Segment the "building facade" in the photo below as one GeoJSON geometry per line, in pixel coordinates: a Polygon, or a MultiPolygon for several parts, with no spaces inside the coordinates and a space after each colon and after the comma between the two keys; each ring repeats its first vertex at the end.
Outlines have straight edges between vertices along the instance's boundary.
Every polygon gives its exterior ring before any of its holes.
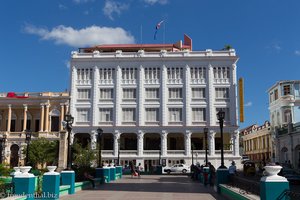
{"type": "Polygon", "coordinates": [[[249,159],[258,162],[264,161],[267,162],[271,162],[275,155],[274,154],[275,149],[274,151],[275,146],[273,142],[273,140],[270,129],[270,124],[267,120],[263,125],[259,126],[256,125],[256,124],[249,127],[245,129],[240,131],[240,134],[243,140],[243,144],[244,154],[249,156],[249,159]]]}
{"type": "Polygon", "coordinates": [[[268,90],[269,98],[269,108],[271,123],[271,129],[274,137],[276,137],[276,157],[278,162],[283,163],[290,163],[295,168],[300,168],[300,80],[291,80],[289,81],[280,81],[275,84],[268,90]]]}
{"type": "MultiPolygon", "coordinates": [[[[25,155],[23,155],[22,150],[26,147],[25,138],[26,129],[32,132],[32,141],[39,137],[44,137],[50,140],[65,140],[65,138],[59,138],[62,136],[58,133],[63,130],[62,124],[63,116],[68,112],[69,106],[69,93],[65,92],[55,93],[57,92],[28,93],[0,93],[0,137],[6,134],[7,140],[5,146],[2,150],[2,161],[9,164],[12,167],[24,164],[25,155]]],[[[60,156],[61,161],[65,160],[62,153],[60,156]]],[[[63,163],[60,163],[60,164],[63,169],[63,163]]],[[[64,148],[66,146],[59,145],[64,148]]]]}
{"type": "Polygon", "coordinates": [[[91,142],[92,148],[96,147],[96,128],[102,128],[104,132],[101,140],[102,154],[102,159],[107,162],[115,161],[119,156],[121,165],[125,165],[132,160],[143,165],[146,171],[161,162],[169,166],[176,163],[183,163],[190,165],[192,161],[203,163],[205,155],[205,144],[204,127],[209,128],[208,136],[209,160],[216,166],[220,166],[220,129],[216,114],[222,108],[225,112],[224,133],[225,163],[228,167],[231,160],[239,160],[239,136],[237,114],[237,96],[236,63],[238,59],[234,49],[217,51],[208,50],[204,51],[192,51],[192,40],[186,36],[184,42],[179,41],[177,44],[105,45],[81,49],[77,52],[72,52],[71,65],[71,96],[70,111],[74,117],[73,132],[75,138],[88,138],[91,142]]]}

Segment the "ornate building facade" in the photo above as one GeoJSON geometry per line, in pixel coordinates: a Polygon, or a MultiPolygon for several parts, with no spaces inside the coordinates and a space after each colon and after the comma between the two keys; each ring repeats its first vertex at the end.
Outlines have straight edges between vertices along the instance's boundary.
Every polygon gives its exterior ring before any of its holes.
{"type": "Polygon", "coordinates": [[[238,57],[233,49],[227,50],[213,51],[209,49],[205,51],[192,51],[192,40],[186,36],[184,42],[180,41],[175,44],[164,44],[114,45],[102,45],[89,48],[84,48],[72,53],[71,62],[71,97],[70,110],[75,119],[73,126],[73,134],[77,137],[93,138],[97,128],[101,128],[104,132],[101,139],[102,157],[107,163],[116,160],[119,154],[121,164],[125,165],[132,160],[142,164],[146,171],[161,161],[167,165],[178,163],[183,163],[190,165],[192,161],[203,164],[205,155],[205,146],[204,127],[208,128],[209,161],[216,166],[220,166],[220,154],[221,144],[219,123],[216,114],[221,109],[225,111],[224,135],[225,163],[228,167],[231,160],[239,160],[239,137],[237,113],[237,85],[236,74],[238,57]]]}
{"type": "MultiPolygon", "coordinates": [[[[2,161],[10,164],[12,167],[24,164],[24,157],[22,150],[26,147],[25,138],[25,131],[28,130],[32,132],[32,141],[39,137],[44,137],[50,140],[60,140],[60,136],[59,132],[63,130],[62,124],[63,116],[68,112],[69,106],[69,93],[65,92],[55,93],[57,92],[27,93],[13,93],[0,93],[0,137],[6,134],[7,141],[5,142],[5,146],[2,151],[2,161]]],[[[61,154],[60,159],[65,160],[61,154]]]]}
{"type": "Polygon", "coordinates": [[[269,96],[269,107],[271,123],[271,128],[274,139],[276,136],[276,157],[278,162],[283,163],[289,163],[295,168],[300,168],[300,80],[287,80],[285,81],[280,81],[275,84],[268,90],[269,96]]]}
{"type": "Polygon", "coordinates": [[[240,134],[243,140],[243,144],[244,154],[249,156],[249,159],[255,161],[261,161],[270,162],[274,157],[275,149],[274,151],[275,145],[274,147],[273,139],[271,133],[270,123],[267,120],[263,125],[259,126],[256,125],[256,124],[244,129],[240,131],[240,134]]]}

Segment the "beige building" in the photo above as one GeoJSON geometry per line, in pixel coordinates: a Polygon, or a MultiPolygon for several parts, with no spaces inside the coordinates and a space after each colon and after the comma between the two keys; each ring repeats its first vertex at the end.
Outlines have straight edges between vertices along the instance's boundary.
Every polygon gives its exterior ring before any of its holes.
{"type": "MultiPolygon", "coordinates": [[[[25,156],[22,153],[22,149],[26,147],[25,138],[25,130],[30,130],[32,133],[32,141],[39,137],[43,137],[54,140],[64,139],[60,142],[60,148],[65,148],[62,144],[65,140],[65,134],[59,134],[63,129],[62,125],[63,116],[69,111],[69,94],[66,92],[53,92],[31,93],[14,93],[10,92],[8,93],[0,93],[0,137],[6,135],[7,139],[4,147],[2,151],[2,161],[9,164],[13,167],[24,163],[25,156]]],[[[61,154],[59,160],[61,167],[63,167],[65,160],[61,154]]]]}
{"type": "Polygon", "coordinates": [[[242,137],[243,141],[244,154],[249,156],[250,160],[257,161],[263,161],[263,160],[267,162],[271,160],[274,156],[274,148],[271,135],[270,128],[270,124],[267,120],[263,125],[259,126],[255,124],[244,129],[240,132],[242,137]]]}

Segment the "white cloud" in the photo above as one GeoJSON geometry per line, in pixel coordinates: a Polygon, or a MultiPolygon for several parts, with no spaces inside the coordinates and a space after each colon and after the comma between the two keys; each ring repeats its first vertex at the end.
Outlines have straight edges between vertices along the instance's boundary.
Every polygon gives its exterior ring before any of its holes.
{"type": "Polygon", "coordinates": [[[246,103],[245,102],[244,107],[251,107],[253,103],[251,101],[246,103]]]}
{"type": "Polygon", "coordinates": [[[67,8],[65,5],[61,4],[58,5],[58,6],[60,10],[66,10],[67,8]]]}
{"type": "Polygon", "coordinates": [[[273,44],[272,47],[273,48],[278,51],[282,50],[281,49],[281,46],[280,48],[279,44],[273,44]]]}
{"type": "Polygon", "coordinates": [[[117,2],[112,0],[106,0],[103,10],[104,15],[108,17],[109,19],[114,20],[113,15],[115,13],[119,15],[120,15],[122,11],[127,10],[129,7],[129,5],[124,3],[117,2]]]}
{"type": "Polygon", "coordinates": [[[73,0],[74,3],[78,4],[83,3],[92,2],[95,0],[73,0]]]}
{"type": "Polygon", "coordinates": [[[295,55],[300,56],[300,50],[295,50],[294,54],[295,52],[295,55]]]}
{"type": "Polygon", "coordinates": [[[144,0],[144,2],[148,4],[153,5],[157,3],[158,4],[164,5],[168,3],[168,0],[144,0]]]}
{"type": "Polygon", "coordinates": [[[65,44],[74,47],[80,47],[93,46],[103,44],[115,44],[134,43],[134,37],[127,31],[120,27],[100,27],[95,25],[77,30],[71,27],[67,27],[62,25],[55,27],[51,30],[44,28],[39,28],[32,25],[26,25],[24,29],[25,32],[30,34],[37,35],[43,40],[53,40],[57,44],[65,44]]]}

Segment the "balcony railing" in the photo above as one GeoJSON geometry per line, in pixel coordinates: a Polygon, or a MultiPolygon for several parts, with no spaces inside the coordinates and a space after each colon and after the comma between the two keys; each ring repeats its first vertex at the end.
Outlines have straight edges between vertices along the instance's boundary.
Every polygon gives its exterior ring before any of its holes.
{"type": "Polygon", "coordinates": [[[182,79],[168,79],[167,82],[169,84],[182,84],[182,79]]]}
{"type": "Polygon", "coordinates": [[[144,82],[146,84],[159,84],[159,79],[145,79],[144,82]]]}
{"type": "Polygon", "coordinates": [[[114,84],[114,80],[113,79],[109,79],[105,80],[101,79],[100,81],[99,79],[99,84],[104,85],[110,85],[114,84]]]}
{"type": "Polygon", "coordinates": [[[91,82],[93,81],[89,80],[77,80],[77,84],[80,85],[91,85],[91,82]]]}
{"type": "Polygon", "coordinates": [[[204,78],[197,78],[199,79],[194,78],[192,79],[191,80],[190,84],[205,84],[206,82],[204,78]]]}
{"type": "Polygon", "coordinates": [[[128,85],[136,84],[136,79],[125,79],[121,80],[121,83],[124,84],[130,84],[128,85]]]}
{"type": "Polygon", "coordinates": [[[222,83],[220,84],[226,83],[230,83],[229,79],[227,78],[214,78],[214,83],[222,83]]]}

